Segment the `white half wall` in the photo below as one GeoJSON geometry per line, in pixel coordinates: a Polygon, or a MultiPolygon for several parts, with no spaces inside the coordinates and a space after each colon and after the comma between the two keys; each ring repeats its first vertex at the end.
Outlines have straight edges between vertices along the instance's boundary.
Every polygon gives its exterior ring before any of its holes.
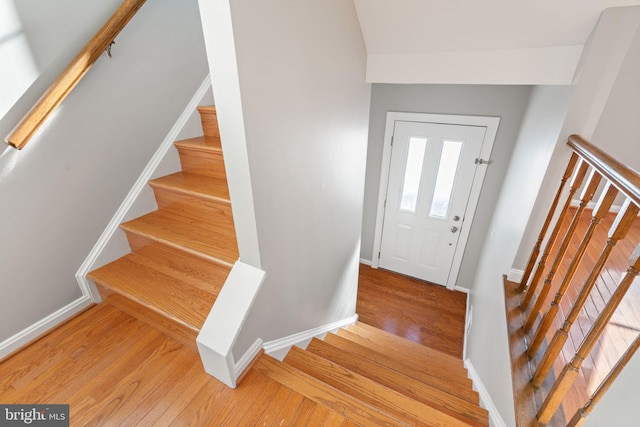
{"type": "MultiPolygon", "coordinates": [[[[336,0],[316,2],[216,0],[201,3],[207,46],[215,46],[214,32],[208,33],[206,22],[214,11],[230,10],[231,22],[220,24],[233,31],[233,38],[210,52],[212,83],[218,109],[233,206],[234,216],[255,215],[260,268],[267,274],[233,351],[234,356],[243,355],[258,338],[268,342],[352,316],[355,312],[358,272],[370,88],[365,82],[366,53],[353,3],[336,0]],[[235,166],[226,156],[229,143],[232,150],[246,150],[254,211],[238,212],[249,207],[236,205],[233,182],[235,166]],[[219,62],[236,57],[237,72],[235,76],[219,62]],[[226,84],[237,87],[223,96],[218,86],[226,84]],[[245,134],[228,142],[225,130],[234,135],[245,134]],[[219,79],[218,73],[230,73],[219,79]]],[[[239,256],[245,257],[241,243],[239,256]]]]}
{"type": "Polygon", "coordinates": [[[515,425],[515,417],[503,290],[501,275],[509,271],[527,221],[528,214],[534,201],[566,112],[571,93],[571,87],[548,86],[533,88],[529,102],[501,188],[483,247],[479,254],[479,260],[469,299],[469,310],[473,312],[473,323],[469,332],[466,346],[467,356],[475,368],[477,377],[481,381],[506,424],[511,426],[515,425]]]}

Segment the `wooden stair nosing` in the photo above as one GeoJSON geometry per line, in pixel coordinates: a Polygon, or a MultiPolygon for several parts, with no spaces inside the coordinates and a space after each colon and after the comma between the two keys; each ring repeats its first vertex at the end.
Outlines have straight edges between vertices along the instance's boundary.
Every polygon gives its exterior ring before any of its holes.
{"type": "Polygon", "coordinates": [[[425,384],[427,384],[465,400],[473,404],[479,404],[479,394],[472,389],[472,383],[470,380],[464,384],[459,384],[442,375],[442,372],[435,373],[421,369],[420,367],[406,362],[388,354],[379,352],[373,348],[351,340],[346,337],[339,334],[327,334],[324,341],[334,346],[368,359],[374,362],[396,371],[404,373],[413,377],[425,384]]]}
{"type": "Polygon", "coordinates": [[[235,236],[227,236],[220,233],[216,230],[206,230],[199,227],[191,227],[161,216],[167,216],[158,210],[122,224],[120,226],[127,234],[131,233],[155,242],[183,251],[192,255],[231,267],[238,257],[237,247],[229,248],[228,244],[231,240],[235,244],[235,236]]]}
{"type": "Polygon", "coordinates": [[[186,282],[171,277],[139,262],[136,254],[128,254],[112,262],[89,273],[88,278],[117,293],[170,319],[194,330],[199,330],[207,316],[217,294],[205,291],[186,282]]]}
{"type": "Polygon", "coordinates": [[[376,426],[385,425],[390,426],[409,425],[349,395],[342,392],[311,376],[287,364],[280,362],[265,354],[257,361],[253,368],[259,372],[279,382],[294,391],[319,404],[328,407],[333,410],[363,426],[376,426]]]}
{"type": "Polygon", "coordinates": [[[415,400],[419,401],[440,411],[473,425],[482,427],[488,425],[488,412],[477,405],[428,384],[423,383],[416,379],[401,372],[386,367],[373,361],[336,347],[324,341],[314,338],[307,347],[307,351],[339,365],[356,373],[364,376],[384,386],[415,400]]]}
{"type": "Polygon", "coordinates": [[[109,304],[121,311],[135,318],[181,343],[192,350],[198,352],[196,341],[199,330],[194,330],[190,325],[186,325],[181,322],[177,322],[150,308],[126,297],[96,282],[96,285],[103,299],[103,303],[109,304]]]}
{"type": "Polygon", "coordinates": [[[157,178],[149,181],[149,185],[154,189],[158,189],[191,196],[229,206],[231,203],[226,180],[222,179],[217,179],[206,176],[184,172],[176,172],[176,173],[157,178]]]}
{"type": "Polygon", "coordinates": [[[140,255],[155,262],[165,265],[175,270],[182,271],[186,274],[191,276],[195,276],[202,281],[206,281],[210,283],[224,283],[231,269],[229,265],[199,257],[195,257],[179,249],[153,242],[150,244],[147,238],[129,233],[128,237],[132,252],[140,255]]]}
{"type": "Polygon", "coordinates": [[[190,151],[194,151],[208,153],[215,153],[222,154],[222,148],[220,144],[219,145],[220,140],[219,136],[211,136],[207,137],[203,136],[198,137],[190,138],[173,142],[176,148],[190,151]]]}
{"type": "Polygon", "coordinates": [[[420,354],[427,358],[436,357],[443,362],[448,364],[453,368],[461,368],[465,370],[463,361],[456,357],[425,346],[418,343],[372,326],[362,322],[357,322],[351,325],[347,328],[352,332],[367,338],[373,338],[377,341],[392,348],[397,348],[399,347],[408,351],[415,352],[420,354]]]}
{"type": "Polygon", "coordinates": [[[372,339],[363,337],[350,331],[349,329],[342,329],[337,331],[337,335],[361,345],[382,354],[395,358],[400,354],[403,356],[403,363],[413,367],[415,369],[458,385],[465,387],[470,386],[472,383],[465,368],[455,367],[451,367],[446,363],[442,363],[436,356],[430,359],[425,359],[423,356],[386,346],[372,339]]]}
{"type": "Polygon", "coordinates": [[[469,424],[447,414],[401,394],[361,375],[355,373],[321,357],[293,346],[285,358],[284,362],[326,383],[339,390],[383,411],[401,419],[411,424],[420,423],[433,426],[465,426],[469,424]]]}

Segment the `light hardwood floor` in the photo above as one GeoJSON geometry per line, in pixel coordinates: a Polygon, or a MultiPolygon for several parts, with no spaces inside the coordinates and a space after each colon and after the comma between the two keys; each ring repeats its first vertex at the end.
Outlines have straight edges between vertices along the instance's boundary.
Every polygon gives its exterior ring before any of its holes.
{"type": "MultiPolygon", "coordinates": [[[[89,309],[34,343],[0,363],[0,403],[70,403],[71,424],[75,426],[104,425],[112,426],[187,425],[271,425],[285,419],[285,425],[315,425],[348,426],[354,424],[338,414],[271,382],[255,371],[251,371],[236,390],[232,390],[204,373],[197,354],[185,346],[109,305],[103,304],[89,309]]],[[[465,307],[465,295],[362,265],[358,304],[360,320],[451,354],[461,354],[465,307]]]]}

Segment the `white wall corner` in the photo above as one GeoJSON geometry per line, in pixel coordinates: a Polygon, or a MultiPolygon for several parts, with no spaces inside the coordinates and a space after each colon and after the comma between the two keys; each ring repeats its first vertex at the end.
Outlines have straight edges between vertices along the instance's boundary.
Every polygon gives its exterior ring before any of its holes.
{"type": "Polygon", "coordinates": [[[48,316],[33,324],[27,328],[1,342],[0,343],[0,361],[4,358],[32,341],[38,338],[47,331],[84,310],[94,303],[90,295],[84,293],[83,288],[83,296],[65,306],[48,316]]]}
{"type": "Polygon", "coordinates": [[[507,425],[501,416],[489,393],[485,387],[481,379],[469,359],[465,359],[464,364],[472,381],[474,388],[479,394],[481,407],[485,408],[489,413],[490,427],[507,427],[507,425]]]}
{"type": "Polygon", "coordinates": [[[266,353],[280,360],[284,358],[292,346],[297,345],[305,349],[310,340],[315,337],[323,337],[326,333],[340,329],[356,323],[359,315],[355,314],[354,315],[340,320],[281,338],[264,343],[263,347],[266,353]]]}
{"type": "Polygon", "coordinates": [[[519,283],[522,281],[524,275],[524,271],[519,269],[511,268],[513,269],[510,269],[508,274],[506,279],[512,282],[519,283]]]}
{"type": "Polygon", "coordinates": [[[238,260],[234,265],[221,290],[196,340],[202,362],[206,372],[231,387],[235,389],[237,377],[242,373],[241,366],[247,367],[252,359],[251,353],[255,351],[254,357],[259,350],[254,343],[236,365],[233,357],[232,349],[265,278],[265,272],[238,260]]]}

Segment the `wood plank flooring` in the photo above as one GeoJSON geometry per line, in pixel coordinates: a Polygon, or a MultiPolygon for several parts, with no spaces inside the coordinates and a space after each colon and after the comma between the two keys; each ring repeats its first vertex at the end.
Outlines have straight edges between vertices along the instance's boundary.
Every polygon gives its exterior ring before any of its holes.
{"type": "MultiPolygon", "coordinates": [[[[0,403],[70,403],[71,426],[151,426],[286,425],[351,426],[356,425],[337,412],[328,409],[280,385],[275,384],[262,374],[254,370],[247,375],[235,391],[204,373],[197,353],[136,319],[106,304],[102,304],[89,309],[0,363],[0,403]]],[[[466,296],[438,287],[429,291],[431,285],[362,265],[358,304],[362,321],[402,335],[448,353],[461,354],[466,296]],[[452,320],[457,327],[444,327],[444,319],[452,320]],[[390,302],[380,306],[381,300],[390,302]]]]}

